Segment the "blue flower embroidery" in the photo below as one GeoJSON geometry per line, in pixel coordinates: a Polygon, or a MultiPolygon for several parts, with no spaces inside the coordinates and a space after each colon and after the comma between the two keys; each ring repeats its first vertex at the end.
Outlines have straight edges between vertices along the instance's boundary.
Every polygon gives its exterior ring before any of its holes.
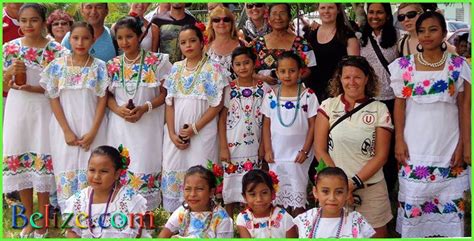
{"type": "Polygon", "coordinates": [[[84,173],[80,173],[78,176],[79,182],[82,182],[80,183],[85,182],[87,181],[86,175],[84,173]]]}
{"type": "Polygon", "coordinates": [[[237,96],[237,91],[233,90],[232,90],[230,94],[231,98],[233,98],[237,96]]]}
{"type": "Polygon", "coordinates": [[[274,109],[277,105],[276,101],[272,100],[270,103],[271,110],[272,109],[274,109]]]}
{"type": "Polygon", "coordinates": [[[459,71],[453,71],[452,73],[452,77],[456,82],[458,80],[460,73],[459,71]]]}
{"type": "Polygon", "coordinates": [[[263,89],[259,89],[258,88],[257,93],[259,96],[263,96],[264,94],[264,93],[263,89]]]}
{"type": "Polygon", "coordinates": [[[193,76],[190,76],[186,78],[185,77],[184,88],[188,89],[190,88],[192,83],[193,83],[193,76]]]}
{"type": "Polygon", "coordinates": [[[128,190],[127,188],[126,195],[129,197],[127,198],[131,198],[135,193],[133,189],[129,188],[128,190]]]}
{"type": "Polygon", "coordinates": [[[145,65],[147,64],[143,65],[143,67],[142,67],[145,72],[148,72],[149,66],[150,65],[145,65]]]}
{"type": "Polygon", "coordinates": [[[146,174],[148,175],[144,175],[141,179],[145,182],[148,182],[149,177],[150,179],[151,174],[146,174]]]}
{"type": "Polygon", "coordinates": [[[204,88],[205,92],[208,97],[212,97],[217,96],[217,89],[215,85],[211,83],[207,82],[204,83],[204,88]]]}
{"type": "Polygon", "coordinates": [[[51,66],[50,71],[51,74],[56,75],[58,74],[60,70],[60,66],[57,64],[55,64],[51,66]]]}
{"type": "Polygon", "coordinates": [[[432,87],[435,92],[436,93],[440,93],[445,91],[448,87],[447,83],[443,80],[438,80],[432,87]]]}
{"type": "Polygon", "coordinates": [[[450,168],[443,168],[442,167],[438,168],[438,169],[442,177],[446,178],[449,174],[450,170],[450,168]]]}
{"type": "Polygon", "coordinates": [[[134,65],[132,68],[132,69],[134,72],[138,72],[140,68],[140,66],[138,65],[134,65]]]}
{"type": "Polygon", "coordinates": [[[295,108],[295,105],[292,103],[294,102],[288,101],[284,104],[284,106],[286,109],[290,109],[295,108]]]}
{"type": "Polygon", "coordinates": [[[443,211],[443,213],[447,213],[456,212],[457,210],[454,204],[450,203],[446,203],[444,206],[443,211]]]}
{"type": "Polygon", "coordinates": [[[191,227],[192,225],[193,229],[196,229],[201,230],[205,228],[204,226],[204,222],[203,222],[200,220],[196,218],[194,218],[191,223],[191,227]]]}
{"type": "Polygon", "coordinates": [[[410,204],[406,204],[405,207],[406,210],[408,211],[412,209],[412,206],[410,204]]]}

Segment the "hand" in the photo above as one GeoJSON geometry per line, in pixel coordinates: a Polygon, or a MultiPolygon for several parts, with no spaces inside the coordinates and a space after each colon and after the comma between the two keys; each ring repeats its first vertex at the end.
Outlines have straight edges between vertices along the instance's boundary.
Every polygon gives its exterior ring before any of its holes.
{"type": "Polygon", "coordinates": [[[131,114],[131,109],[130,111],[127,107],[126,108],[127,104],[125,104],[121,106],[118,106],[116,110],[116,114],[118,114],[118,115],[126,120],[126,117],[129,117],[131,114]]]}
{"type": "Polygon", "coordinates": [[[459,141],[453,154],[451,160],[451,167],[458,167],[463,165],[463,150],[462,141],[459,141]]]}
{"type": "Polygon", "coordinates": [[[9,81],[8,85],[11,89],[27,91],[32,92],[33,87],[32,86],[28,84],[23,84],[25,85],[18,86],[13,79],[9,81]]]}
{"type": "MultiPolygon", "coordinates": [[[[465,163],[469,165],[471,165],[471,152],[470,148],[464,148],[464,153],[463,158],[465,163]]],[[[465,145],[469,147],[472,145],[465,145]]]]}
{"type": "Polygon", "coordinates": [[[78,142],[79,146],[83,148],[84,150],[88,151],[90,147],[90,146],[95,138],[96,134],[95,132],[91,131],[82,136],[80,140],[78,140],[78,142]]]}
{"type": "Polygon", "coordinates": [[[188,124],[188,127],[186,128],[181,128],[179,132],[179,136],[183,137],[184,140],[189,140],[193,135],[194,137],[194,132],[192,128],[192,124],[188,124]]]}
{"type": "Polygon", "coordinates": [[[67,144],[71,146],[75,146],[79,145],[78,140],[76,136],[71,130],[68,130],[64,132],[64,136],[66,144],[67,144]]]}
{"type": "Polygon", "coordinates": [[[311,30],[313,30],[313,31],[318,29],[320,26],[320,24],[316,22],[312,22],[314,23],[311,23],[310,28],[311,26],[311,30]]]}
{"type": "Polygon", "coordinates": [[[395,147],[395,156],[398,161],[399,165],[406,166],[408,165],[406,161],[407,160],[409,159],[408,148],[408,147],[405,141],[403,140],[396,140],[395,147]]]}
{"type": "Polygon", "coordinates": [[[130,115],[125,117],[125,120],[132,123],[135,123],[139,121],[145,112],[147,112],[148,108],[147,106],[146,108],[143,106],[138,106],[136,107],[130,111],[130,115]]]}
{"type": "Polygon", "coordinates": [[[274,163],[274,157],[273,152],[272,150],[269,150],[265,151],[265,161],[268,163],[274,163]]]}
{"type": "Polygon", "coordinates": [[[295,160],[296,163],[300,163],[300,164],[304,162],[308,157],[303,151],[298,151],[298,153],[295,160]]]}
{"type": "Polygon", "coordinates": [[[26,66],[23,61],[15,59],[14,61],[13,59],[13,64],[6,69],[6,73],[13,76],[20,73],[26,73],[26,66]]]}
{"type": "Polygon", "coordinates": [[[189,141],[188,143],[184,143],[184,141],[179,138],[178,135],[174,134],[170,134],[170,138],[171,140],[179,150],[184,150],[189,147],[189,141]]]}
{"type": "Polygon", "coordinates": [[[272,77],[268,76],[263,76],[259,79],[265,82],[270,85],[274,85],[278,84],[278,80],[272,77]]]}
{"type": "Polygon", "coordinates": [[[222,162],[231,163],[230,160],[230,152],[226,145],[225,147],[221,147],[220,152],[220,157],[219,157],[222,162]]]}

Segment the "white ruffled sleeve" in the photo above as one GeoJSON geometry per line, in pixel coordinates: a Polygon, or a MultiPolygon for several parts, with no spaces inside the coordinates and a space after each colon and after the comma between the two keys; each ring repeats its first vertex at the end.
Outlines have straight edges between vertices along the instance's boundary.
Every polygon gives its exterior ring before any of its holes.
{"type": "Polygon", "coordinates": [[[175,210],[167,221],[164,227],[168,229],[173,233],[178,233],[179,231],[179,229],[180,223],[185,211],[183,206],[181,206],[176,210],[175,210]]]}
{"type": "Polygon", "coordinates": [[[317,115],[317,111],[319,107],[319,103],[316,95],[313,90],[312,90],[308,88],[307,91],[306,96],[307,94],[307,107],[308,119],[317,115]]]}
{"type": "MultiPolygon", "coordinates": [[[[83,207],[85,204],[84,200],[87,198],[86,195],[88,188],[86,188],[81,191],[76,193],[65,201],[65,209],[61,210],[62,216],[63,221],[70,219],[66,226],[72,227],[70,230],[80,236],[82,236],[82,229],[81,229],[76,225],[75,220],[77,215],[82,212],[85,211],[85,207],[83,207]],[[73,214],[72,218],[70,218],[71,216],[73,214]]],[[[88,225],[86,224],[81,224],[84,225],[88,225]]]]}
{"type": "Polygon", "coordinates": [[[156,80],[160,83],[167,77],[171,70],[172,66],[172,65],[169,60],[169,54],[160,54],[161,56],[161,61],[157,68],[156,73],[155,71],[156,80]]]}
{"type": "Polygon", "coordinates": [[[220,207],[218,212],[220,213],[217,215],[222,217],[222,219],[216,228],[216,238],[233,238],[234,236],[233,222],[231,218],[227,215],[227,212],[223,209],[221,208],[220,207]]]}
{"type": "MultiPolygon", "coordinates": [[[[402,91],[405,85],[404,84],[404,77],[403,75],[409,73],[403,69],[407,68],[412,68],[411,65],[411,56],[412,55],[398,58],[391,63],[388,67],[390,71],[391,75],[390,77],[391,81],[390,86],[393,90],[395,96],[399,98],[405,98],[402,93],[402,91]]],[[[411,78],[411,76],[405,76],[405,78],[411,78]]]]}
{"type": "Polygon", "coordinates": [[[107,66],[105,62],[99,59],[95,59],[94,61],[95,65],[93,68],[94,72],[95,72],[94,76],[95,78],[88,79],[88,85],[92,87],[95,87],[95,92],[96,96],[101,97],[105,96],[106,92],[107,89],[110,84],[110,78],[107,73],[107,66]]]}
{"type": "Polygon", "coordinates": [[[242,213],[239,213],[236,220],[236,224],[237,226],[246,227],[246,225],[244,217],[243,218],[244,213],[240,212],[242,213]]]}
{"type": "Polygon", "coordinates": [[[357,236],[352,238],[371,238],[376,233],[374,229],[373,228],[361,214],[356,211],[353,211],[353,224],[355,227],[353,226],[353,235],[357,235],[357,236]],[[354,229],[358,230],[358,234],[354,233],[354,229]]]}
{"type": "Polygon", "coordinates": [[[273,90],[271,88],[264,94],[262,105],[260,110],[262,114],[268,118],[270,119],[272,106],[276,107],[276,98],[273,94],[273,90]]]}
{"type": "Polygon", "coordinates": [[[45,95],[49,98],[53,99],[54,98],[58,98],[59,96],[59,81],[61,76],[58,76],[61,74],[62,66],[58,63],[57,59],[55,59],[49,64],[44,68],[40,75],[39,85],[44,89],[45,89],[45,95]]]}

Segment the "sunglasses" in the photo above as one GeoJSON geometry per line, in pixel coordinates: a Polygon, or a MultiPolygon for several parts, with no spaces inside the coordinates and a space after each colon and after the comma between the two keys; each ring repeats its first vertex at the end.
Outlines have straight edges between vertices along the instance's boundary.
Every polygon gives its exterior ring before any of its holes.
{"type": "Polygon", "coordinates": [[[222,18],[213,18],[210,20],[214,23],[220,23],[222,20],[224,23],[228,23],[231,22],[231,18],[229,17],[224,17],[222,18]]]}
{"type": "Polygon", "coordinates": [[[416,17],[419,13],[420,12],[414,11],[410,11],[405,14],[399,14],[397,17],[397,18],[399,22],[403,22],[405,19],[405,17],[409,19],[412,19],[416,17]]]}
{"type": "Polygon", "coordinates": [[[248,9],[252,9],[253,7],[260,8],[265,6],[265,4],[263,3],[257,3],[253,4],[246,4],[246,8],[248,9]]]}
{"type": "Polygon", "coordinates": [[[60,21],[62,22],[56,22],[52,23],[52,26],[66,26],[69,24],[66,22],[60,21]]]}

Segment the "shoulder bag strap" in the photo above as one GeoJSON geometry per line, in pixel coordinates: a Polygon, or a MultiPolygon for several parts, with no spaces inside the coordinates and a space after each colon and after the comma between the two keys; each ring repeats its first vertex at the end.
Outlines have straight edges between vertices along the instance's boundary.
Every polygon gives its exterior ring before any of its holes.
{"type": "Polygon", "coordinates": [[[328,133],[330,133],[332,129],[333,129],[340,123],[344,120],[351,116],[355,113],[357,112],[369,104],[375,101],[374,99],[370,99],[366,102],[361,104],[355,108],[345,114],[338,119],[336,121],[330,128],[328,133]]]}
{"type": "Polygon", "coordinates": [[[379,60],[385,69],[389,74],[390,76],[390,72],[388,68],[389,63],[388,62],[383,55],[380,48],[378,44],[371,34],[370,33],[369,38],[370,40],[373,48],[379,60]]]}

